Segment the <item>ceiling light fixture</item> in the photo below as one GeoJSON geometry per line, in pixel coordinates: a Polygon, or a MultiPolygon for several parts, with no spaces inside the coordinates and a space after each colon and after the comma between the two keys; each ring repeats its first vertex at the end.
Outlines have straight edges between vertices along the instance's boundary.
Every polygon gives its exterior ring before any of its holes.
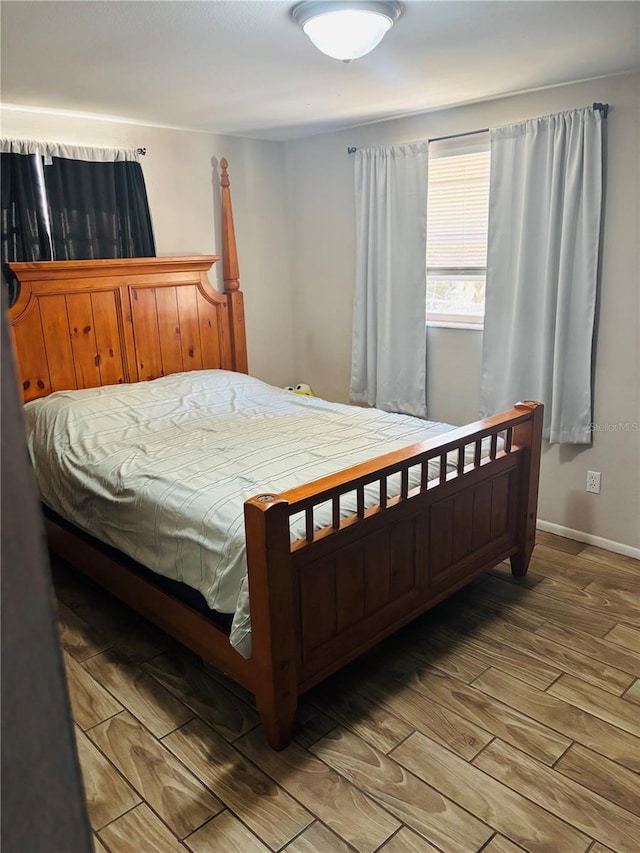
{"type": "Polygon", "coordinates": [[[380,0],[318,0],[305,0],[291,8],[291,16],[320,51],[333,58],[348,62],[364,56],[376,47],[401,13],[402,8],[399,2],[380,0]]]}

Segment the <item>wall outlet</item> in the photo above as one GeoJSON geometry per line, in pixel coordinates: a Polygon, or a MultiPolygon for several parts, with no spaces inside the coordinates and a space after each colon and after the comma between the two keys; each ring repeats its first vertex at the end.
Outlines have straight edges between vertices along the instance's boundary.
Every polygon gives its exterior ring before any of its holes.
{"type": "Polygon", "coordinates": [[[586,487],[586,491],[591,493],[600,494],[601,488],[601,472],[587,470],[586,487]]]}

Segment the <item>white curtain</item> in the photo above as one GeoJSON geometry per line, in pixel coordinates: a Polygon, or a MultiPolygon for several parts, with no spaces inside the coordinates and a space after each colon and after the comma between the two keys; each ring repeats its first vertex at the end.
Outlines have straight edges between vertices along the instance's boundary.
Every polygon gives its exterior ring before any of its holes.
{"type": "Polygon", "coordinates": [[[592,399],[592,358],[603,187],[603,114],[587,107],[491,130],[491,173],[486,303],[481,390],[482,415],[498,412],[525,398],[544,402],[544,437],[552,443],[581,444],[591,442],[592,399]]]}
{"type": "Polygon", "coordinates": [[[368,404],[384,410],[426,417],[426,225],[428,158],[428,142],[360,150],[355,154],[356,251],[357,249],[350,396],[353,401],[368,404]]]}

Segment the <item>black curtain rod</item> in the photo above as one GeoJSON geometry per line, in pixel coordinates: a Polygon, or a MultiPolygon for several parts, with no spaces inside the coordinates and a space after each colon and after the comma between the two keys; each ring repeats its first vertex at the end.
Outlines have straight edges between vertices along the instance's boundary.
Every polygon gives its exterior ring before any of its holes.
{"type": "Polygon", "coordinates": [[[488,133],[490,128],[485,128],[473,131],[455,134],[433,138],[429,138],[428,143],[434,142],[441,141],[484,133],[488,133]]]}
{"type": "MultiPolygon", "coordinates": [[[[485,128],[478,130],[434,138],[430,138],[427,140],[429,143],[434,142],[441,141],[484,133],[488,133],[490,128],[485,128]]],[[[350,155],[355,153],[358,149],[352,146],[347,148],[347,153],[350,155]]]]}
{"type": "Polygon", "coordinates": [[[137,148],[136,151],[137,154],[142,156],[146,155],[146,148],[137,148]]]}
{"type": "MultiPolygon", "coordinates": [[[[441,141],[489,132],[489,128],[485,128],[474,131],[427,139],[429,143],[434,142],[441,141]]],[[[609,104],[594,102],[592,106],[592,109],[603,113],[603,119],[608,117],[609,104]]],[[[347,147],[347,153],[351,155],[357,152],[357,148],[353,146],[347,147]]]]}

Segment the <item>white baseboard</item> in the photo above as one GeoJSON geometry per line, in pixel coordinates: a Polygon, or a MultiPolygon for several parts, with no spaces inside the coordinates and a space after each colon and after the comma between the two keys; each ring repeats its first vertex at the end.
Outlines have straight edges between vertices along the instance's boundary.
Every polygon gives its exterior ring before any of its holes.
{"type": "Polygon", "coordinates": [[[537,528],[543,531],[548,532],[574,540],[599,547],[603,549],[634,558],[640,559],[640,549],[587,533],[569,528],[539,519],[537,521],[537,528]]]}

